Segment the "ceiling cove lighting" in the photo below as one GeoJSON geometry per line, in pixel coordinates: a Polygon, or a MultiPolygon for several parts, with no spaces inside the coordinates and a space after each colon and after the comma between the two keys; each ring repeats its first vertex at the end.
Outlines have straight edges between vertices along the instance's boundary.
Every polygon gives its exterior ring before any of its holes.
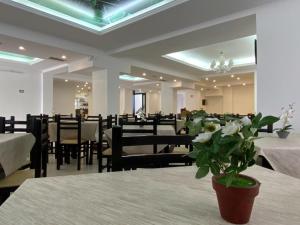
{"type": "Polygon", "coordinates": [[[210,62],[204,58],[199,56],[195,57],[183,51],[184,52],[177,52],[164,55],[161,57],[184,64],[204,71],[227,72],[233,68],[234,67],[239,67],[244,66],[255,65],[255,57],[239,58],[231,59],[223,61],[220,56],[221,61],[215,60],[212,61],[214,62],[210,62]],[[221,68],[221,64],[223,65],[223,69],[221,68]],[[224,66],[223,64],[224,61],[224,66]]]}
{"type": "Polygon", "coordinates": [[[41,15],[54,17],[54,18],[63,22],[69,22],[80,27],[99,32],[103,31],[142,15],[150,14],[150,12],[159,9],[164,9],[180,3],[180,1],[170,0],[131,0],[115,1],[93,0],[28,0],[11,0],[6,3],[22,8],[31,12],[39,13],[41,15]]]}
{"type": "Polygon", "coordinates": [[[119,75],[119,79],[121,80],[128,81],[136,82],[137,81],[143,81],[147,80],[147,79],[139,77],[132,76],[127,74],[121,74],[123,75],[119,75]]]}
{"type": "Polygon", "coordinates": [[[32,65],[39,62],[43,60],[44,59],[36,58],[24,55],[12,53],[10,52],[0,51],[0,59],[6,60],[13,61],[21,63],[23,63],[27,64],[32,65]]]}

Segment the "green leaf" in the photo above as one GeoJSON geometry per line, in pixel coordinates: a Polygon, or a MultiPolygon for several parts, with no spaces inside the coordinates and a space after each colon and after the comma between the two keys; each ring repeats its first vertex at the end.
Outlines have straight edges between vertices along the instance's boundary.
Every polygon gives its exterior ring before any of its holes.
{"type": "Polygon", "coordinates": [[[267,116],[263,118],[259,121],[258,126],[258,128],[261,128],[265,126],[271,125],[275,123],[280,120],[278,117],[271,116],[267,116]]]}
{"type": "Polygon", "coordinates": [[[230,187],[234,179],[234,175],[236,174],[233,173],[231,173],[227,176],[225,177],[227,177],[226,182],[226,187],[230,187]]]}
{"type": "Polygon", "coordinates": [[[208,166],[209,164],[209,159],[208,152],[200,152],[197,157],[196,162],[197,167],[208,166]]]}
{"type": "Polygon", "coordinates": [[[252,122],[252,126],[255,128],[259,127],[258,126],[258,124],[262,117],[262,113],[258,113],[253,119],[252,122]]]}
{"type": "Polygon", "coordinates": [[[189,157],[193,159],[196,159],[200,151],[196,149],[193,150],[193,151],[188,154],[189,157]]]}
{"type": "Polygon", "coordinates": [[[211,163],[210,166],[210,170],[213,175],[220,175],[220,168],[217,163],[211,163]]]}
{"type": "Polygon", "coordinates": [[[209,172],[209,166],[208,165],[206,166],[200,167],[197,172],[196,174],[196,178],[199,179],[205,177],[209,172]]]}

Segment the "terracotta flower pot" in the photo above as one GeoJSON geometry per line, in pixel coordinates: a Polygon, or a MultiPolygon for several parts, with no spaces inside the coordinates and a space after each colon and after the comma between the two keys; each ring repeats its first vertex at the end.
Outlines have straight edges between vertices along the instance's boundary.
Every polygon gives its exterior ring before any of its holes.
{"type": "Polygon", "coordinates": [[[248,187],[243,188],[231,187],[227,187],[217,182],[217,179],[221,177],[213,176],[212,179],[212,183],[217,195],[220,213],[223,219],[231,223],[238,224],[243,224],[248,223],[250,218],[254,202],[254,198],[258,195],[259,191],[260,183],[256,179],[243,175],[239,175],[241,176],[255,181],[255,185],[248,187]]]}

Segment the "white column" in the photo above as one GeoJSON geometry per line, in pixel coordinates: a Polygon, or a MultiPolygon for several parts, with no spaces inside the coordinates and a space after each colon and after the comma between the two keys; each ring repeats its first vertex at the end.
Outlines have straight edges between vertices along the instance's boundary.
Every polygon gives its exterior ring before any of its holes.
{"type": "Polygon", "coordinates": [[[93,115],[97,115],[100,114],[105,117],[107,114],[107,78],[108,74],[107,70],[100,70],[98,71],[94,71],[92,74],[92,83],[93,107],[93,115]]]}
{"type": "Polygon", "coordinates": [[[176,93],[169,83],[163,82],[161,84],[161,111],[165,114],[174,113],[176,112],[177,98],[176,93]]]}

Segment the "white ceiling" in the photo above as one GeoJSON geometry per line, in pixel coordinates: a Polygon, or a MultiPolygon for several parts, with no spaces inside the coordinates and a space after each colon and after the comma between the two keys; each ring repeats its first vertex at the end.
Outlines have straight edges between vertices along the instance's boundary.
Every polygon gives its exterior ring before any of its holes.
{"type": "Polygon", "coordinates": [[[0,35],[0,51],[5,51],[14,53],[24,55],[30,56],[36,58],[44,59],[44,60],[31,66],[34,69],[39,70],[43,70],[48,68],[57,66],[71,62],[86,57],[85,55],[62,49],[39,44],[33,42],[27,41],[21,39],[10,37],[4,35],[0,35]],[[61,59],[62,54],[68,57],[65,61],[59,61],[48,59],[49,57],[53,57],[61,59]],[[23,46],[27,50],[23,51],[19,50],[19,46],[23,46]]]}
{"type": "MultiPolygon", "coordinates": [[[[256,34],[256,20],[255,15],[237,19],[212,26],[194,30],[187,32],[182,32],[206,22],[235,13],[257,7],[277,0],[192,0],[186,1],[176,0],[183,3],[152,15],[101,35],[90,32],[46,17],[17,8],[7,4],[9,0],[0,0],[0,19],[1,23],[6,23],[39,32],[52,35],[93,47],[106,52],[116,57],[129,58],[134,60],[175,70],[179,73],[195,75],[199,77],[209,74],[207,72],[163,58],[160,56],[173,52],[202,47],[256,34]]],[[[44,49],[33,54],[56,54],[59,56],[62,54],[61,49],[55,49],[52,53],[50,49],[44,49]]],[[[232,72],[236,73],[241,72],[240,68],[235,68],[232,72]]],[[[242,70],[253,70],[253,66],[242,70]]],[[[209,55],[214,55],[213,51],[206,54],[209,55]]],[[[72,53],[67,52],[72,58],[72,53]]]]}

